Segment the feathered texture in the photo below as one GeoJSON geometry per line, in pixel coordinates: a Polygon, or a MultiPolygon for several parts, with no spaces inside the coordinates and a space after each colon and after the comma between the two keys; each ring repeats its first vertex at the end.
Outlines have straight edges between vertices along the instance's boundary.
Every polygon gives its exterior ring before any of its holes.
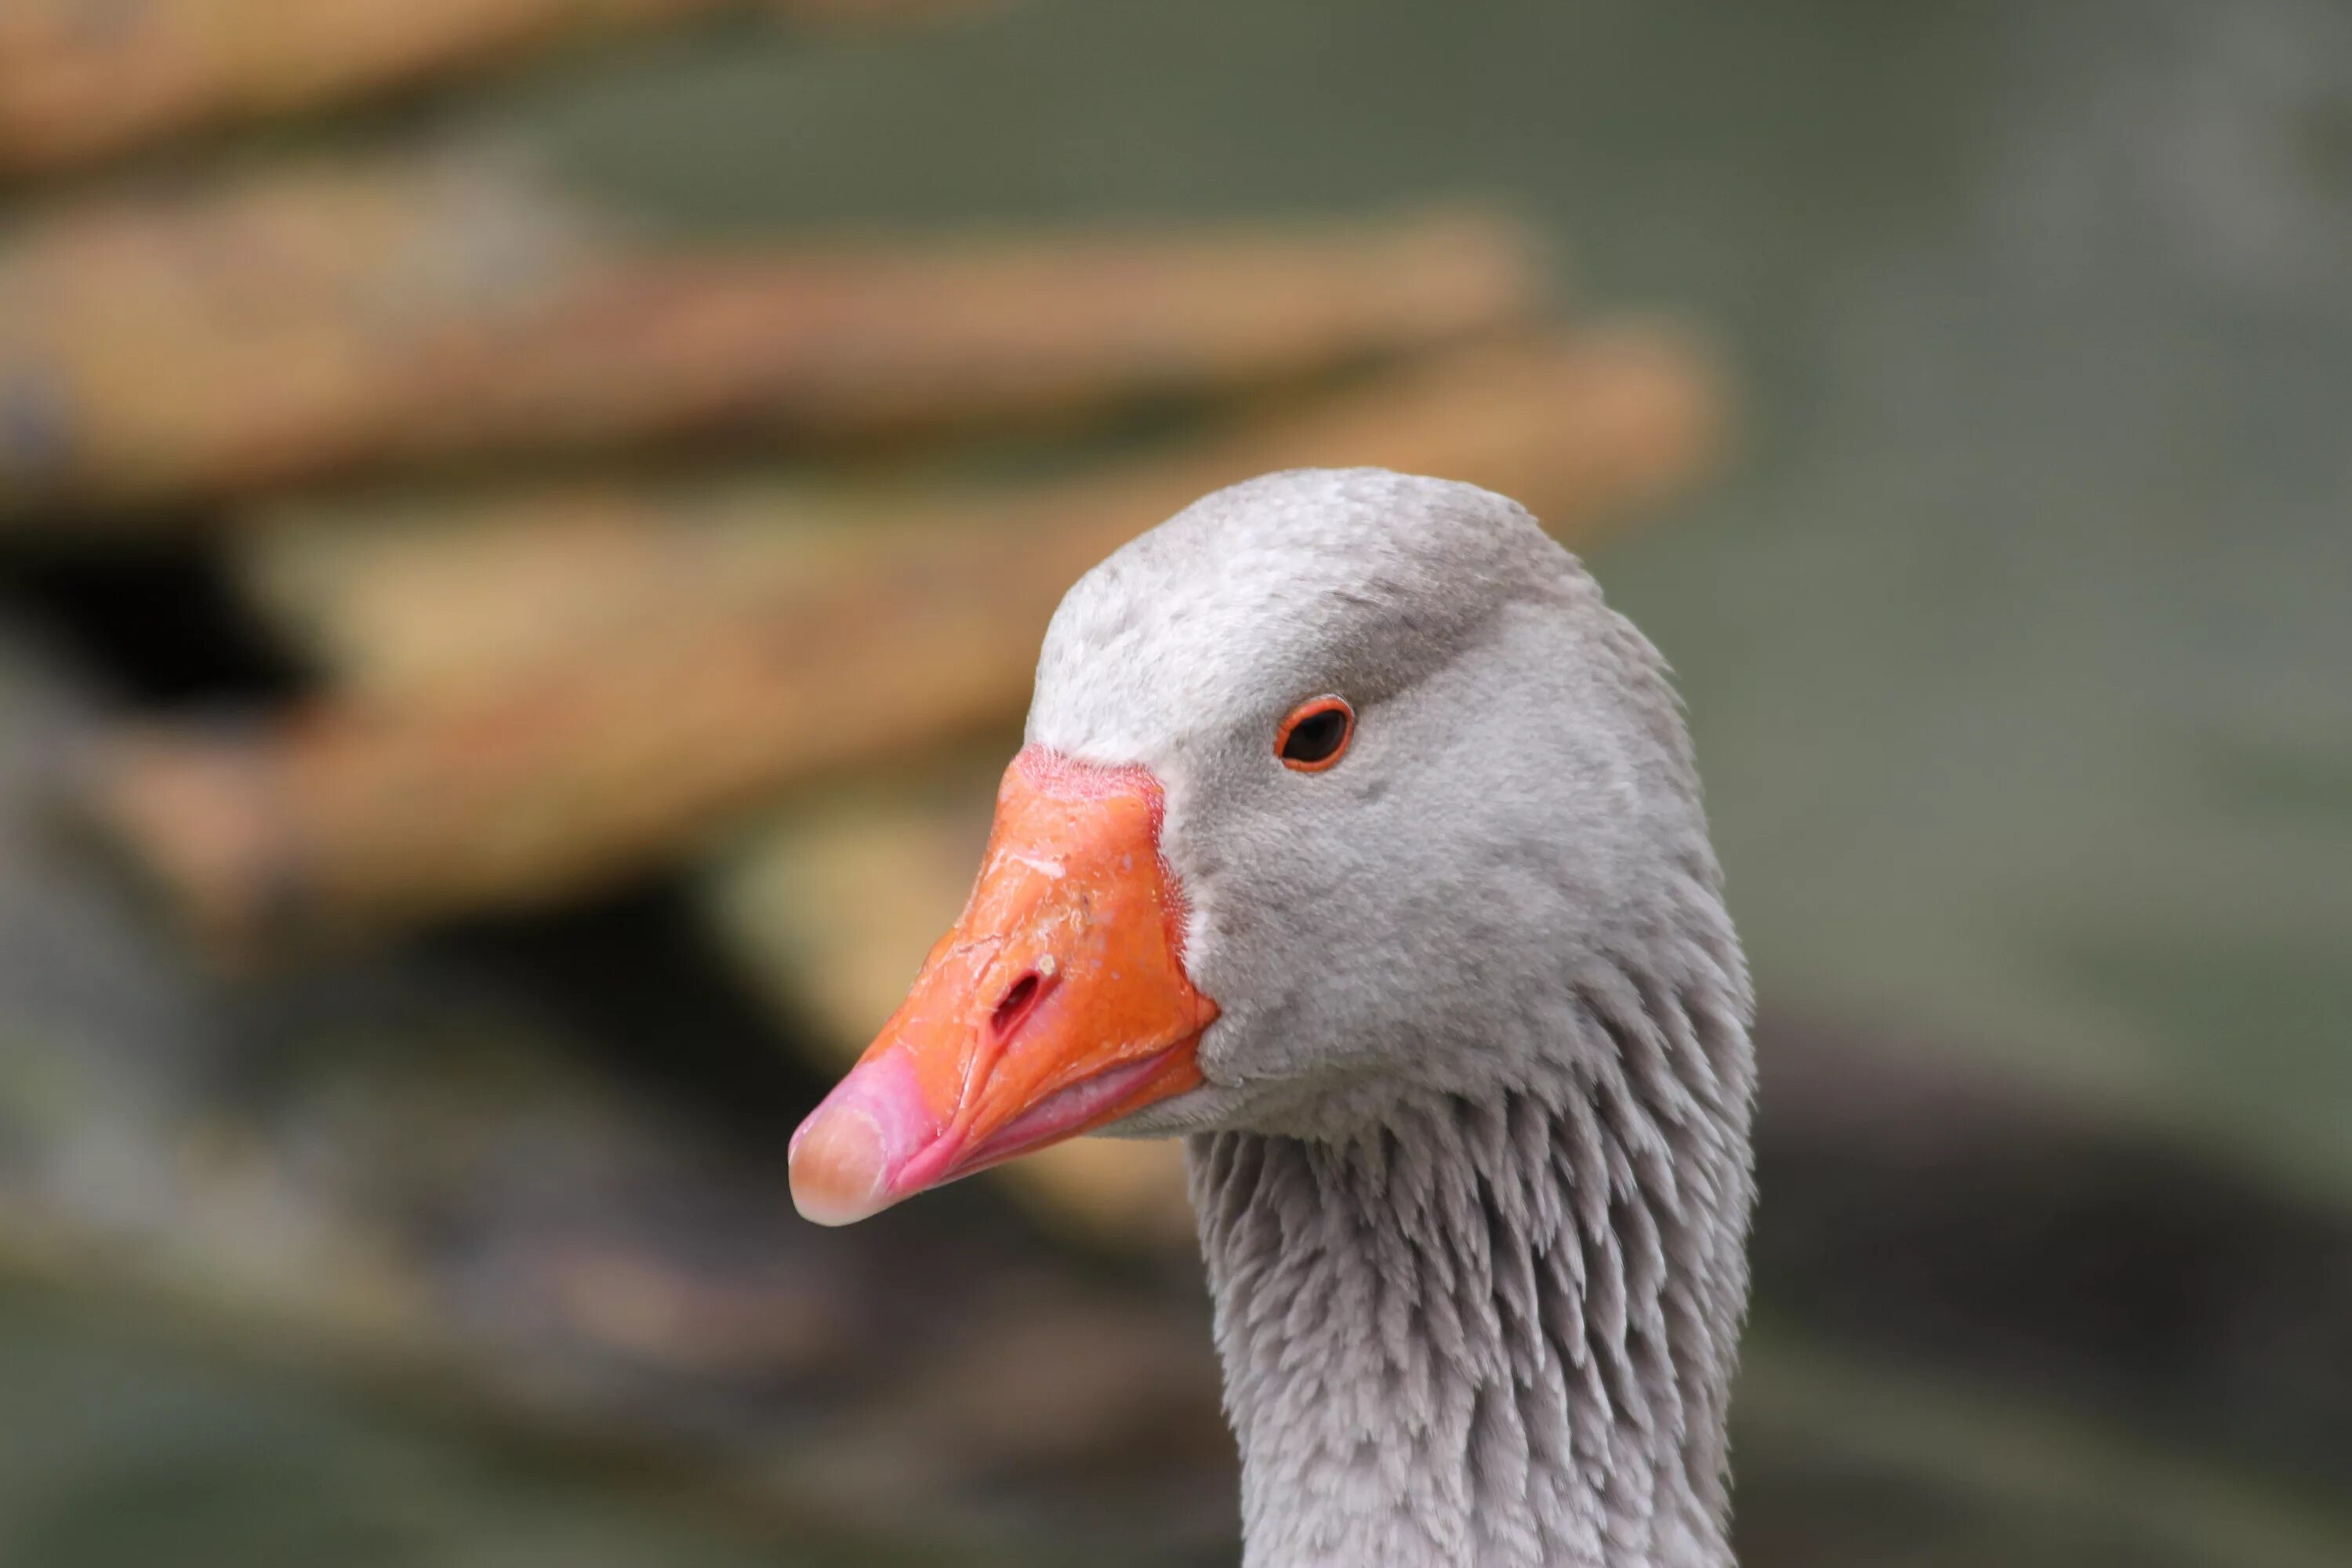
{"type": "Polygon", "coordinates": [[[1725,1414],[1747,1284],[1743,1247],[1751,1186],[1746,1131],[1752,1083],[1742,982],[1733,974],[1671,994],[1618,974],[1584,989],[1585,1026],[1613,1047],[1596,1070],[1489,1099],[1449,1095],[1396,1110],[1373,1131],[1327,1142],[1235,1131],[1195,1135],[1188,1152],[1230,1411],[1244,1457],[1243,1517],[1249,1567],[1719,1568],[1727,1563],[1725,1414]]]}
{"type": "Polygon", "coordinates": [[[1744,1299],[1751,1104],[1750,988],[1707,834],[1688,741],[1663,659],[1519,506],[1471,486],[1358,468],[1273,474],[1214,494],[1121,550],[1070,591],[1047,634],[1028,731],[1032,743],[1097,762],[1148,766],[1167,790],[1163,851],[1189,899],[1187,972],[1222,1012],[1199,1046],[1202,1087],[1131,1115],[1116,1131],[1190,1134],[1193,1184],[1244,1475],[1245,1561],[1255,1568],[1726,1568],[1725,1405],[1744,1299]],[[1360,721],[1345,761],[1313,776],[1283,769],[1271,744],[1281,714],[1323,691],[1346,695],[1360,721]]]}

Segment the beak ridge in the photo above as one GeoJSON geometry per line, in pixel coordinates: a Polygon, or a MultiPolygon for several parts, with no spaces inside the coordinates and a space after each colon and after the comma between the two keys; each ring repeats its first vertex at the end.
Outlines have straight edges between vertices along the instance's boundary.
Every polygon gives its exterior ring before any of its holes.
{"type": "Polygon", "coordinates": [[[1160,852],[1161,788],[1147,769],[1091,767],[1030,747],[1007,768],[982,871],[959,922],[931,952],[908,998],[851,1071],[794,1135],[790,1157],[793,1201],[806,1218],[830,1226],[859,1220],[911,1194],[1090,1130],[1201,1083],[1195,1047],[1218,1009],[1191,984],[1181,959],[1185,902],[1160,852]]]}

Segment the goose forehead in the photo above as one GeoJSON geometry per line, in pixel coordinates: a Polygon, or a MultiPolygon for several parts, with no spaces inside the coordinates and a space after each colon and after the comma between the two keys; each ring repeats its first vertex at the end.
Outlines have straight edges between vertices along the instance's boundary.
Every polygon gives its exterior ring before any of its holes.
{"type": "Polygon", "coordinates": [[[1344,591],[1317,560],[1249,552],[1235,555],[1220,572],[1127,572],[1089,577],[1058,614],[1040,660],[1032,738],[1066,749],[1147,761],[1161,743],[1273,701],[1316,666],[1316,653],[1337,628],[1344,591]]]}
{"type": "Polygon", "coordinates": [[[1313,696],[1319,682],[1409,680],[1414,663],[1442,659],[1506,600],[1554,581],[1570,561],[1514,502],[1468,485],[1369,470],[1301,470],[1265,477],[1211,495],[1118,551],[1075,584],[1053,619],[1041,657],[1028,739],[1061,750],[1106,761],[1161,761],[1189,735],[1313,696]]]}

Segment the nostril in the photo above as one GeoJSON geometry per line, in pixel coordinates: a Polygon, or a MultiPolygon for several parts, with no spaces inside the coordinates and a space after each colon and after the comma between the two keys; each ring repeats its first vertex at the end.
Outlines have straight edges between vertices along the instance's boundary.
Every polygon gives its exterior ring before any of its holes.
{"type": "Polygon", "coordinates": [[[991,1022],[992,1032],[1001,1040],[1016,1028],[1034,1007],[1043,989],[1043,977],[1033,969],[1021,975],[1008,989],[994,1009],[991,1022]]]}

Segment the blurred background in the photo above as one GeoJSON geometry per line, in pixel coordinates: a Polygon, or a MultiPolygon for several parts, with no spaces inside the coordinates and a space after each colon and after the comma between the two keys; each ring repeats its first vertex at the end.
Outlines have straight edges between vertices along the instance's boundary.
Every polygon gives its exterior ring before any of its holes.
{"type": "Polygon", "coordinates": [[[2352,1546],[2352,8],[2321,0],[1412,4],[1406,0],[477,0],[327,6],[281,0],[14,0],[0,14],[0,1561],[26,1566],[1213,1563],[1234,1559],[1234,1470],[1173,1149],[1081,1143],[835,1234],[797,1221],[782,1180],[785,1135],[885,1015],[966,889],[1046,614],[1084,566],[1203,490],[1269,468],[1363,460],[1478,479],[1528,500],[1677,665],[1763,1006],[1758,1294],[1734,1427],[1747,1563],[2342,1565],[2352,1546]]]}

